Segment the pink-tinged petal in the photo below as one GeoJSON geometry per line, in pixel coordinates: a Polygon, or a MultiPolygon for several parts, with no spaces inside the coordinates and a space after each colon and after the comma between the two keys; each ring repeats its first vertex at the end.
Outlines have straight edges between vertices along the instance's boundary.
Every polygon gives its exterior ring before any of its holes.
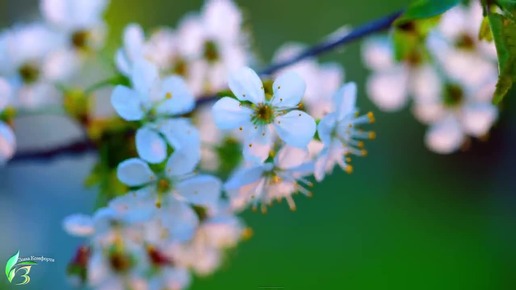
{"type": "Polygon", "coordinates": [[[493,124],[496,120],[498,115],[498,111],[497,107],[489,103],[476,103],[474,104],[470,104],[464,107],[462,111],[462,115],[461,122],[464,129],[466,133],[476,137],[480,137],[488,133],[493,124]]]}
{"type": "Polygon", "coordinates": [[[439,122],[431,126],[427,132],[425,138],[425,142],[428,148],[433,151],[437,153],[444,154],[449,154],[459,149],[464,141],[464,135],[461,126],[455,118],[450,116],[439,122]]]}
{"type": "Polygon", "coordinates": [[[147,163],[140,159],[136,158],[131,158],[120,163],[117,169],[117,175],[120,181],[125,184],[129,186],[138,186],[147,184],[155,180],[156,177],[150,168],[147,163]]]}
{"type": "Polygon", "coordinates": [[[262,103],[265,101],[265,95],[262,82],[260,78],[255,71],[248,67],[244,67],[238,70],[237,70],[230,74],[229,79],[229,86],[231,90],[239,100],[244,101],[249,101],[255,104],[262,103]]]}
{"type": "Polygon", "coordinates": [[[141,120],[145,114],[142,108],[143,106],[140,96],[137,92],[124,86],[117,86],[114,90],[111,97],[111,102],[113,107],[117,113],[121,117],[125,120],[130,121],[134,121],[141,120]]]}
{"type": "Polygon", "coordinates": [[[387,70],[394,66],[394,52],[393,48],[392,43],[387,37],[379,37],[366,40],[362,48],[362,55],[366,66],[373,70],[378,71],[387,70]]]}
{"type": "Polygon", "coordinates": [[[136,140],[136,148],[139,155],[142,159],[150,163],[160,163],[166,159],[167,153],[167,147],[165,142],[158,132],[146,127],[144,127],[137,130],[135,138],[136,140]]]}
{"type": "Polygon", "coordinates": [[[250,122],[253,112],[251,109],[241,105],[239,101],[229,97],[224,97],[215,103],[213,107],[213,114],[215,123],[217,127],[223,130],[235,129],[245,125],[245,124],[250,122]]]}
{"type": "Polygon", "coordinates": [[[282,140],[288,145],[301,148],[305,148],[313,137],[315,133],[316,129],[316,124],[314,119],[309,115],[304,112],[298,110],[294,110],[284,115],[277,117],[274,121],[274,126],[277,133],[282,140]]]}
{"type": "Polygon", "coordinates": [[[408,93],[407,89],[408,83],[408,77],[407,73],[403,67],[399,67],[390,71],[382,73],[376,73],[369,77],[367,84],[367,90],[369,97],[381,110],[389,112],[400,110],[404,107],[408,99],[408,93]]]}
{"type": "Polygon", "coordinates": [[[272,105],[276,107],[290,108],[297,107],[303,97],[305,93],[306,88],[306,84],[304,80],[296,73],[292,71],[288,71],[281,74],[276,80],[273,85],[273,97],[271,101],[272,105]]]}

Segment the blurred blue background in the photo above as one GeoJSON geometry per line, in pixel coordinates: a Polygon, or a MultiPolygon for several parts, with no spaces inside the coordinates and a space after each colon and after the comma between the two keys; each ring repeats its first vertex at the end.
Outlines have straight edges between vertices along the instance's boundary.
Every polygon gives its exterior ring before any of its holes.
{"type": "MultiPolygon", "coordinates": [[[[363,92],[367,73],[359,59],[359,43],[354,43],[341,52],[328,54],[321,59],[337,61],[345,66],[347,81],[355,81],[361,86],[359,103],[362,110],[375,112],[377,140],[368,143],[369,157],[354,160],[355,172],[350,175],[338,172],[314,188],[315,196],[311,199],[297,196],[298,212],[290,212],[286,204],[276,205],[265,215],[247,211],[243,216],[255,233],[254,238],[240,245],[216,275],[194,281],[192,289],[257,289],[268,285],[292,289],[516,289],[516,119],[515,94],[510,95],[502,106],[501,118],[487,141],[474,141],[468,151],[446,156],[434,155],[423,146],[425,127],[414,120],[408,110],[394,114],[378,113],[363,92]]],[[[23,289],[69,289],[64,269],[81,240],[68,237],[61,228],[62,218],[74,212],[90,213],[94,208],[95,192],[83,190],[82,183],[95,161],[94,154],[79,157],[65,157],[45,163],[14,163],[0,170],[0,266],[19,249],[22,256],[39,255],[55,258],[55,263],[35,266],[31,275],[32,282],[23,289]]],[[[265,64],[277,48],[287,41],[314,43],[344,24],[358,25],[403,7],[410,1],[354,0],[282,1],[263,0],[259,1],[237,1],[244,10],[254,35],[254,42],[265,64]]],[[[148,29],[161,25],[174,25],[185,12],[199,9],[202,1],[130,0],[113,0],[107,16],[110,27],[110,49],[119,46],[122,28],[129,22],[138,22],[148,29]]],[[[21,148],[59,144],[80,135],[76,125],[64,119],[47,118],[42,121],[18,120],[21,148]]],[[[21,19],[28,21],[37,15],[37,0],[0,0],[0,26],[5,27],[21,19]]],[[[8,286],[4,278],[0,278],[0,289],[16,289],[21,286],[8,286]]]]}

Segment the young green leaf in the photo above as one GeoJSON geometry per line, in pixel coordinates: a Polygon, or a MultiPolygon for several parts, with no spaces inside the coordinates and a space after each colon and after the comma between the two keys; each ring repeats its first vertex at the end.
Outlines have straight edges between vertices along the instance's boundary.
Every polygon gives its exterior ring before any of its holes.
{"type": "Polygon", "coordinates": [[[442,14],[453,7],[459,4],[461,0],[417,0],[410,5],[406,11],[395,23],[395,25],[399,25],[414,20],[430,18],[442,14]]]}
{"type": "Polygon", "coordinates": [[[19,256],[19,251],[7,261],[5,269],[5,274],[8,279],[10,283],[14,277],[14,271],[11,276],[12,269],[16,264],[18,260],[19,256]]]}
{"type": "Polygon", "coordinates": [[[498,56],[499,68],[499,78],[494,96],[493,102],[498,103],[503,99],[516,80],[516,22],[499,14],[495,14],[493,13],[488,16],[498,56]]]}

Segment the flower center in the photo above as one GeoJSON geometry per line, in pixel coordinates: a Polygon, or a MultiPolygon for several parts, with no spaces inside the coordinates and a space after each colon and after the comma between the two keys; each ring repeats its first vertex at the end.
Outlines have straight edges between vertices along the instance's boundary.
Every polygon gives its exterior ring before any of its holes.
{"type": "Polygon", "coordinates": [[[71,37],[71,43],[74,48],[78,50],[85,50],[88,48],[88,44],[90,36],[89,32],[85,30],[79,30],[75,32],[74,32],[71,37]]]}
{"type": "Polygon", "coordinates": [[[443,95],[443,101],[445,106],[450,107],[456,107],[460,105],[464,100],[464,93],[461,87],[457,85],[453,84],[447,84],[445,87],[443,95]]]}
{"type": "Polygon", "coordinates": [[[134,262],[132,258],[129,254],[122,252],[124,251],[117,250],[115,249],[110,253],[109,258],[109,263],[112,269],[116,272],[121,273],[125,273],[130,269],[132,268],[134,262]]]}
{"type": "Polygon", "coordinates": [[[18,72],[24,83],[29,84],[35,83],[38,79],[40,75],[40,70],[35,65],[27,63],[20,67],[18,72]]]}
{"type": "Polygon", "coordinates": [[[188,67],[187,63],[184,59],[180,58],[177,58],[174,63],[174,64],[172,68],[172,72],[178,75],[186,77],[188,72],[188,67]]]}
{"type": "Polygon", "coordinates": [[[171,190],[171,184],[169,180],[165,178],[162,178],[158,180],[157,185],[157,191],[161,193],[163,193],[167,192],[171,190]]]}
{"type": "Polygon", "coordinates": [[[469,35],[465,33],[461,35],[460,35],[456,42],[456,47],[460,49],[471,50],[473,50],[475,47],[475,42],[474,38],[469,35]]]}
{"type": "Polygon", "coordinates": [[[218,61],[220,56],[219,53],[218,48],[215,42],[211,41],[206,41],[204,45],[204,57],[207,61],[212,63],[218,61]]]}
{"type": "Polygon", "coordinates": [[[258,124],[269,124],[273,122],[274,120],[274,111],[273,107],[268,104],[262,103],[257,105],[256,105],[252,119],[253,123],[258,124]]]}

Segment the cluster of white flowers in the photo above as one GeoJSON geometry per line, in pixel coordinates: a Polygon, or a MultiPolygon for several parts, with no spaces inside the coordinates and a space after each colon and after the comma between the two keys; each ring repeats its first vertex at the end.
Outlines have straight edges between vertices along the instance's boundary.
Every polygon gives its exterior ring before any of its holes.
{"type": "Polygon", "coordinates": [[[192,93],[199,97],[215,93],[226,88],[226,77],[229,72],[243,66],[249,65],[253,58],[248,46],[249,38],[243,29],[243,18],[241,12],[233,2],[228,0],[219,0],[215,1],[207,1],[201,12],[197,14],[190,13],[180,21],[177,29],[168,28],[161,28],[156,30],[146,39],[142,28],[137,24],[128,25],[124,32],[123,47],[117,52],[116,63],[119,70],[128,76],[135,61],[142,57],[158,66],[162,74],[176,74],[182,76],[186,81],[192,93]]]}
{"type": "Polygon", "coordinates": [[[478,40],[479,28],[482,21],[482,9],[478,1],[472,1],[470,7],[458,6],[443,14],[438,26],[431,31],[427,39],[428,56],[423,53],[414,55],[401,62],[395,62],[392,42],[386,38],[372,39],[365,43],[363,55],[366,64],[373,72],[368,81],[367,87],[370,98],[383,111],[397,111],[405,106],[410,95],[413,99],[413,112],[418,119],[429,126],[425,139],[426,145],[433,151],[444,154],[451,153],[459,149],[469,136],[478,138],[487,135],[497,118],[499,109],[491,103],[497,80],[497,70],[496,51],[493,43],[478,40]]]}
{"type": "MultiPolygon", "coordinates": [[[[320,182],[337,167],[348,173],[352,172],[351,155],[365,156],[364,140],[375,139],[375,132],[362,130],[361,126],[375,121],[372,113],[360,115],[357,105],[357,85],[352,82],[344,82],[344,69],[337,63],[320,64],[315,58],[298,59],[305,49],[302,44],[288,44],[279,49],[272,60],[278,62],[294,59],[296,63],[270,75],[261,75],[253,71],[254,57],[249,46],[249,34],[244,30],[242,13],[231,0],[207,0],[200,13],[192,13],[183,18],[176,29],[160,28],[147,37],[138,24],[129,24],[124,31],[122,47],[116,51],[114,58],[118,75],[99,84],[116,85],[111,92],[111,104],[116,114],[113,118],[83,122],[88,137],[100,150],[99,163],[103,170],[116,176],[120,190],[109,193],[113,197],[92,215],[74,214],[64,220],[64,229],[72,235],[87,238],[86,244],[78,250],[68,269],[71,276],[95,289],[176,290],[189,288],[192,275],[208,275],[219,269],[227,252],[251,233],[237,214],[248,207],[265,211],[273,202],[285,199],[290,209],[295,210],[294,194],[311,195],[312,179],[320,182]],[[109,132],[111,121],[119,132],[109,132]]],[[[365,62],[374,72],[369,80],[367,90],[372,100],[384,111],[400,110],[412,96],[415,116],[430,126],[426,138],[427,145],[436,152],[449,153],[458,149],[468,136],[479,137],[486,135],[497,118],[498,110],[490,102],[497,78],[496,58],[493,45],[478,41],[471,23],[481,23],[481,10],[478,4],[469,8],[460,6],[443,15],[441,22],[427,37],[427,51],[414,54],[400,62],[394,61],[394,47],[388,39],[371,39],[364,47],[365,62]]],[[[109,0],[41,0],[42,21],[16,26],[0,33],[0,165],[15,154],[16,141],[12,127],[16,110],[34,110],[50,104],[63,105],[63,92],[88,59],[102,48],[106,29],[102,16],[109,0]]],[[[83,95],[97,88],[97,84],[82,91],[83,95]]]]}
{"type": "MultiPolygon", "coordinates": [[[[290,208],[295,209],[293,194],[298,193],[310,196],[310,175],[320,182],[336,165],[351,173],[350,154],[366,155],[361,139],[374,139],[374,133],[360,130],[360,125],[375,121],[371,113],[359,117],[356,105],[357,90],[354,82],[342,85],[344,70],[336,64],[321,65],[314,59],[305,60],[278,73],[274,81],[262,80],[255,71],[247,66],[251,58],[243,42],[247,36],[241,30],[242,17],[236,6],[229,0],[208,0],[200,15],[189,15],[175,32],[167,28],[158,30],[146,41],[141,27],[131,23],[125,30],[123,47],[116,54],[117,67],[130,83],[114,87],[111,97],[112,106],[121,118],[136,125],[134,136],[136,157],[122,161],[117,168],[118,179],[129,188],[129,192],[115,198],[91,216],[76,213],[65,220],[64,227],[70,234],[89,238],[88,246],[80,248],[70,267],[70,273],[96,289],[183,289],[189,286],[192,274],[205,275],[212,273],[221,265],[225,252],[251,233],[235,214],[250,205],[264,210],[272,201],[286,199],[290,208]],[[205,94],[218,92],[228,87],[230,91],[210,108],[196,108],[196,98],[205,94]],[[227,167],[228,159],[234,159],[227,167]]],[[[300,52],[301,45],[289,45],[278,52],[276,60],[292,56],[300,52]]]]}
{"type": "Polygon", "coordinates": [[[199,174],[194,171],[200,160],[200,134],[188,118],[180,116],[193,111],[194,98],[181,77],[174,75],[162,78],[157,67],[142,58],[132,65],[130,74],[131,87],[117,86],[112,93],[112,104],[118,114],[126,121],[137,121],[140,125],[135,135],[136,149],[140,158],[132,158],[119,163],[117,177],[130,188],[131,192],[111,200],[106,208],[101,208],[91,217],[80,215],[70,216],[65,222],[65,228],[72,234],[90,237],[91,244],[89,250],[91,256],[83,267],[88,269],[86,278],[89,285],[98,289],[185,289],[190,283],[189,269],[200,275],[210,274],[221,264],[224,250],[236,245],[246,231],[242,223],[232,212],[222,197],[222,183],[219,178],[206,174],[199,174]]]}
{"type": "Polygon", "coordinates": [[[61,93],[57,86],[69,81],[80,69],[85,60],[103,46],[105,26],[102,17],[109,0],[41,0],[40,6],[43,19],[32,23],[20,24],[0,32],[0,164],[11,158],[15,151],[15,140],[12,128],[13,120],[1,120],[9,118],[4,110],[17,109],[34,110],[47,105],[60,103],[61,93]]]}

